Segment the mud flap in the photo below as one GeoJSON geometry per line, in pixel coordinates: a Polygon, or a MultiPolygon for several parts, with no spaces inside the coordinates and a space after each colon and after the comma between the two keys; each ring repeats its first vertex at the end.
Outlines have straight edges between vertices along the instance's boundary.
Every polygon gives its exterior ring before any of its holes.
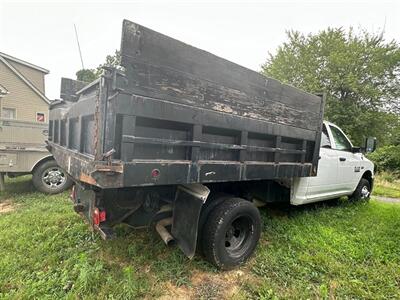
{"type": "Polygon", "coordinates": [[[207,198],[210,192],[210,190],[205,186],[201,184],[192,184],[188,185],[178,185],[173,210],[173,220],[171,232],[179,247],[189,258],[193,258],[196,250],[196,246],[198,230],[198,226],[201,209],[207,198]]]}
{"type": "Polygon", "coordinates": [[[96,194],[93,190],[89,189],[85,189],[76,183],[73,191],[72,200],[74,204],[74,210],[83,217],[94,231],[97,231],[104,240],[114,238],[114,232],[111,227],[107,226],[107,223],[94,224],[93,219],[93,215],[98,201],[97,200],[96,194]]]}

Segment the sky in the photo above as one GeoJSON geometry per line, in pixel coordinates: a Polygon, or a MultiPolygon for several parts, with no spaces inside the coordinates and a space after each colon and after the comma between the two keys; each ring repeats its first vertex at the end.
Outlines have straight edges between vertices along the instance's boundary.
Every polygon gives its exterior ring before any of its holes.
{"type": "Polygon", "coordinates": [[[277,47],[286,40],[286,31],[292,29],[305,33],[315,33],[328,27],[362,28],[372,32],[380,32],[384,30],[386,39],[400,41],[400,1],[359,1],[352,0],[328,1],[324,0],[314,1],[222,1],[154,1],[38,1],[0,0],[0,51],[50,70],[50,74],[46,75],[46,94],[49,99],[59,99],[60,77],[76,78],[75,73],[82,68],[74,30],[74,23],[77,28],[85,68],[94,68],[104,62],[106,55],[114,53],[120,46],[122,23],[124,18],[145,26],[259,72],[269,53],[275,53],[277,47]]]}

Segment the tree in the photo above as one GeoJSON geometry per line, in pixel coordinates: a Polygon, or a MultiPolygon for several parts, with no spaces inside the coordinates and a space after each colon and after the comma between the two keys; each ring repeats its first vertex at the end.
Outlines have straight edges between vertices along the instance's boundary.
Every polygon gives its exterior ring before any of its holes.
{"type": "Polygon", "coordinates": [[[400,45],[395,41],[386,42],[382,34],[373,34],[363,31],[357,34],[352,28],[348,32],[341,28],[329,28],[316,34],[304,35],[296,31],[287,32],[288,41],[279,46],[275,54],[270,54],[266,62],[262,67],[262,73],[312,93],[327,92],[327,102],[325,108],[325,118],[337,124],[345,130],[355,143],[360,144],[366,136],[373,135],[378,137],[381,143],[391,143],[393,138],[400,129],[398,112],[400,112],[400,45]]]}
{"type": "Polygon", "coordinates": [[[76,72],[77,80],[88,82],[91,82],[100,77],[103,72],[103,68],[106,67],[114,67],[118,69],[121,69],[121,60],[120,51],[116,50],[114,55],[107,55],[105,61],[105,63],[101,64],[95,69],[82,69],[76,72]]]}
{"type": "Polygon", "coordinates": [[[82,69],[76,72],[76,74],[77,80],[81,81],[88,82],[88,83],[93,81],[97,79],[98,77],[95,72],[95,70],[91,69],[82,69]]]}

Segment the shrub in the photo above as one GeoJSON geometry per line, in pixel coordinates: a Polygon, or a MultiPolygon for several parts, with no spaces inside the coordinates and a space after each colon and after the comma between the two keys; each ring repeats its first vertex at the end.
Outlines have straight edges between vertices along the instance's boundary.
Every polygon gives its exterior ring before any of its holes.
{"type": "Polygon", "coordinates": [[[378,148],[375,152],[368,155],[368,159],[369,158],[375,163],[376,167],[376,171],[380,172],[385,171],[392,172],[396,174],[396,175],[400,175],[400,145],[395,146],[390,144],[389,146],[385,146],[378,148]]]}

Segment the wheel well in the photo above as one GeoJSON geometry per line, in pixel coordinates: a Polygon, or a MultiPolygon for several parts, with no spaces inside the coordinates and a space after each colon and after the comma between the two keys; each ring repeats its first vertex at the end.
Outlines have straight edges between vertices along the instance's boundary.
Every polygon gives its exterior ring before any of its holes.
{"type": "Polygon", "coordinates": [[[36,162],[31,171],[32,175],[38,167],[43,163],[44,163],[48,161],[54,160],[53,156],[49,155],[50,156],[47,156],[43,158],[36,162]]]}
{"type": "Polygon", "coordinates": [[[363,174],[362,178],[367,179],[369,183],[371,188],[372,188],[373,181],[372,180],[372,172],[368,170],[369,171],[367,171],[363,174]]]}

